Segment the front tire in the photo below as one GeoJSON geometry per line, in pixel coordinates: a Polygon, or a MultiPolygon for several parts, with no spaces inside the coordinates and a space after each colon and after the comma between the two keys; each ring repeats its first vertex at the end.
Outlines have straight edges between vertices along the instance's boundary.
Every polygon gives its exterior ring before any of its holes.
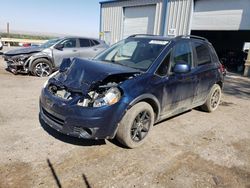
{"type": "Polygon", "coordinates": [[[222,93],[221,88],[218,84],[215,84],[210,91],[210,92],[205,103],[201,106],[202,110],[206,111],[207,112],[211,112],[215,111],[218,107],[220,102],[222,93]]]}
{"type": "Polygon", "coordinates": [[[148,137],[150,131],[153,126],[154,122],[154,112],[152,108],[148,103],[144,102],[139,102],[130,108],[126,113],[121,121],[117,131],[116,137],[118,141],[129,148],[133,148],[137,147],[141,145],[145,142],[148,137]]]}
{"type": "Polygon", "coordinates": [[[49,76],[52,72],[52,65],[50,61],[44,58],[38,58],[40,59],[36,59],[32,64],[31,69],[32,75],[40,77],[45,77],[49,76]]]}

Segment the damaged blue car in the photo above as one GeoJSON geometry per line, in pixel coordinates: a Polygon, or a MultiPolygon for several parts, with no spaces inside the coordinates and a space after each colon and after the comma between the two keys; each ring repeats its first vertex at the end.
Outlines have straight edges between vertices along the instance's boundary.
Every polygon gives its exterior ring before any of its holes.
{"type": "Polygon", "coordinates": [[[169,38],[160,36],[142,35],[133,35],[119,42],[103,52],[93,59],[89,60],[85,60],[76,58],[72,59],[64,59],[58,72],[54,73],[44,85],[40,98],[40,117],[47,124],[59,132],[72,136],[88,139],[109,139],[116,138],[124,145],[130,148],[134,148],[143,144],[148,137],[155,123],[193,108],[200,106],[204,111],[211,112],[216,110],[220,102],[225,72],[223,67],[220,63],[213,47],[206,39],[194,36],[181,36],[173,38],[169,38]]]}

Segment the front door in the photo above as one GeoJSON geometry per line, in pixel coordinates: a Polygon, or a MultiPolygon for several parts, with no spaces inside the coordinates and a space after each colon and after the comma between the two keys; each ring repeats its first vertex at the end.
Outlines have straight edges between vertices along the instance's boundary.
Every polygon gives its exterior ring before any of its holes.
{"type": "Polygon", "coordinates": [[[179,112],[186,110],[190,108],[193,102],[196,91],[197,83],[197,77],[194,73],[193,68],[193,58],[192,49],[190,43],[181,41],[174,46],[170,54],[167,58],[169,59],[168,68],[168,76],[162,78],[163,93],[162,98],[162,114],[163,116],[167,115],[176,114],[179,112]],[[183,74],[173,72],[174,66],[179,63],[184,63],[188,64],[191,68],[190,72],[183,74]]]}
{"type": "Polygon", "coordinates": [[[77,42],[78,42],[77,39],[73,38],[69,38],[60,42],[60,44],[63,44],[63,48],[61,49],[59,49],[53,48],[53,58],[55,65],[55,67],[59,67],[62,62],[63,59],[66,58],[79,57],[79,54],[77,46],[78,45],[77,42]]]}

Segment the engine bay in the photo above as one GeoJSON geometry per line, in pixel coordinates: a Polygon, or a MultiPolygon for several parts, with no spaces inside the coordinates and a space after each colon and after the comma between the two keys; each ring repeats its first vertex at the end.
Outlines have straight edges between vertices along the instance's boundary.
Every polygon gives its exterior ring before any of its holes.
{"type": "Polygon", "coordinates": [[[100,81],[94,84],[90,85],[88,92],[85,95],[84,93],[79,91],[75,91],[63,85],[59,86],[55,84],[51,83],[48,87],[48,89],[53,95],[62,99],[68,101],[72,100],[75,96],[80,96],[80,100],[78,100],[77,104],[78,106],[87,107],[95,107],[95,103],[98,99],[109,100],[115,95],[119,92],[121,96],[123,94],[122,93],[121,89],[118,89],[120,84],[126,80],[131,79],[138,75],[139,74],[120,74],[116,75],[111,75],[106,78],[102,81],[100,81]],[[116,91],[113,90],[115,89],[116,91]],[[111,92],[116,92],[114,93],[111,92]]]}

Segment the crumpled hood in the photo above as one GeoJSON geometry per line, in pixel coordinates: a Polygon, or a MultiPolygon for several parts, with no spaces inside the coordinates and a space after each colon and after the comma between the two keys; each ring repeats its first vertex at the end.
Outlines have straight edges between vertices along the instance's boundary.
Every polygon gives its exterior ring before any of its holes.
{"type": "Polygon", "coordinates": [[[140,73],[140,71],[139,70],[120,65],[100,61],[90,60],[80,59],[76,58],[72,60],[72,63],[67,71],[59,74],[55,77],[56,81],[58,85],[62,85],[72,90],[76,91],[80,91],[84,93],[88,92],[91,86],[92,87],[93,87],[100,82],[101,82],[106,78],[112,75],[116,75],[120,76],[124,75],[140,73]]]}
{"type": "Polygon", "coordinates": [[[5,52],[4,55],[11,56],[25,54],[27,54],[39,52],[43,50],[43,48],[35,46],[33,47],[25,47],[12,50],[5,52]]]}

